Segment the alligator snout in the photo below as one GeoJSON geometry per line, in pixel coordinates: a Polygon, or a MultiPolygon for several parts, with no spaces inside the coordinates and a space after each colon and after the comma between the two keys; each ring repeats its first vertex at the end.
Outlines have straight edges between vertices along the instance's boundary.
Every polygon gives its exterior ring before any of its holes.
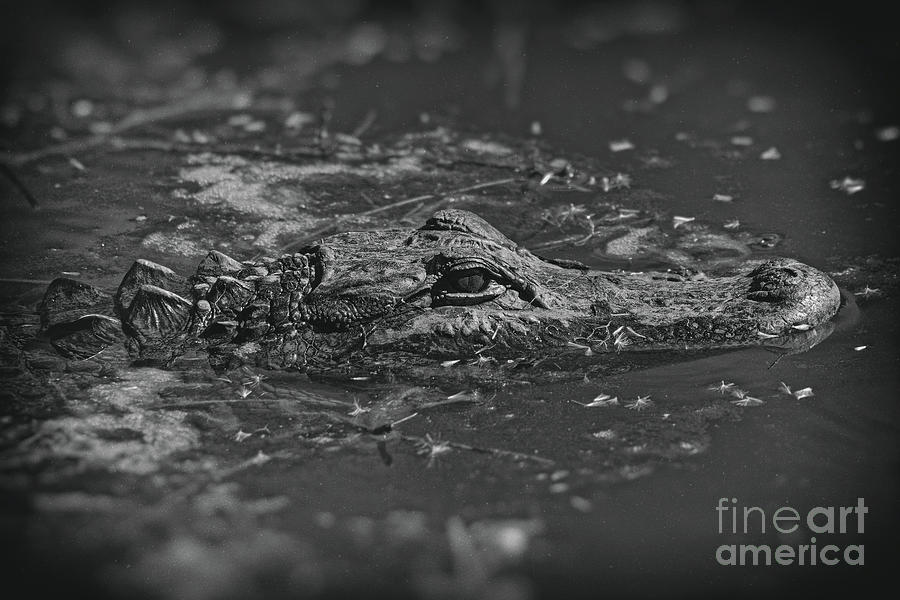
{"type": "Polygon", "coordinates": [[[841,298],[839,289],[830,277],[815,268],[790,259],[776,259],[765,262],[754,269],[746,276],[750,279],[747,296],[749,300],[770,305],[771,314],[764,310],[760,325],[760,331],[765,334],[778,335],[785,332],[785,327],[797,330],[805,330],[816,326],[828,320],[835,315],[840,306],[841,298]]]}

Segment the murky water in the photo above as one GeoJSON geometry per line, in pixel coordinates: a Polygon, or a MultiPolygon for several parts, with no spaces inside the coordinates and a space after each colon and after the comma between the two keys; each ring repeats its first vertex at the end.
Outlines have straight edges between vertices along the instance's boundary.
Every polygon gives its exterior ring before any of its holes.
{"type": "MultiPolygon", "coordinates": [[[[387,54],[327,65],[306,84],[300,109],[315,112],[319,98],[330,97],[332,131],[351,131],[372,112],[372,138],[446,121],[478,135],[538,136],[562,154],[592,156],[610,173],[628,173],[630,189],[539,193],[519,212],[475,195],[462,202],[524,245],[547,244],[581,229],[548,228],[538,215],[580,205],[600,212],[609,203],[646,210],[661,222],[683,215],[721,231],[731,221],[752,240],[779,240],[777,245],[750,244],[754,257],[790,255],[834,274],[850,301],[831,336],[805,353],[781,356],[761,348],[627,358],[610,374],[581,368],[588,360],[577,352],[561,353],[543,378],[493,375],[496,365],[455,365],[435,379],[395,378],[382,371],[365,380],[250,371],[219,377],[192,357],[168,371],[58,362],[36,341],[25,344],[38,355],[40,375],[24,383],[11,355],[3,358],[10,385],[3,399],[3,521],[37,591],[46,570],[76,589],[117,597],[203,598],[362,593],[417,597],[554,597],[561,593],[766,595],[824,587],[858,589],[891,572],[897,528],[899,389],[896,276],[900,141],[889,134],[900,122],[894,90],[884,80],[897,59],[874,40],[862,48],[834,41],[836,23],[702,10],[666,4],[636,18],[623,6],[599,16],[592,34],[570,32],[588,17],[509,20],[499,46],[485,21],[473,24],[467,35],[437,27],[441,57],[391,61],[387,54]],[[720,497],[772,513],[782,507],[868,506],[864,531],[818,535],[807,525],[788,535],[753,526],[745,536],[718,532],[720,497]],[[721,566],[715,558],[720,544],[808,545],[815,534],[820,545],[865,545],[865,566],[721,566]],[[709,388],[728,381],[765,404],[736,407],[735,397],[709,388]],[[583,407],[602,392],[621,399],[618,407],[583,407]],[[837,189],[846,177],[865,181],[860,192],[837,189]],[[649,395],[654,404],[643,412],[623,405],[649,395]],[[635,147],[613,152],[610,144],[624,139],[635,147]]],[[[137,255],[189,272],[211,244],[248,258],[256,248],[250,225],[268,217],[236,203],[248,189],[232,186],[228,211],[204,205],[197,192],[205,186],[187,154],[144,151],[62,154],[85,164],[50,158],[24,165],[19,174],[42,204],[36,211],[4,180],[3,269],[6,335],[28,334],[28,315],[43,289],[24,280],[48,280],[64,272],[112,289],[137,255]]],[[[628,260],[592,242],[550,245],[545,253],[603,268],[669,267],[658,255],[628,260]]],[[[262,92],[248,108],[185,117],[165,130],[210,132],[237,112],[274,120],[262,92]]],[[[9,129],[10,149],[19,152],[48,143],[38,110],[9,129]]],[[[301,48],[285,37],[282,56],[268,48],[234,69],[238,79],[269,63],[301,69],[285,57],[301,48]]],[[[196,63],[213,72],[241,49],[265,46],[247,31],[196,63]]],[[[287,134],[278,126],[255,132],[251,120],[231,124],[262,145],[287,134]]],[[[245,182],[274,176],[230,166],[245,182]]],[[[292,87],[274,73],[270,85],[281,93],[292,87]]],[[[364,196],[354,209],[369,209],[373,200],[364,196]]],[[[383,218],[403,220],[404,209],[383,218]]]]}

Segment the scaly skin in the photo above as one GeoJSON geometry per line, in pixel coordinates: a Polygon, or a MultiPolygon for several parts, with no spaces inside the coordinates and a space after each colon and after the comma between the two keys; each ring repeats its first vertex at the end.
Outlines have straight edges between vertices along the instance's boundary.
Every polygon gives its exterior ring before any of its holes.
{"type": "Polygon", "coordinates": [[[433,357],[461,357],[489,347],[492,354],[518,354],[573,342],[603,353],[640,349],[708,348],[773,343],[785,348],[795,336],[830,320],[840,307],[840,293],[831,278],[813,268],[788,258],[757,262],[730,276],[692,279],[668,273],[598,272],[579,265],[541,259],[511,241],[477,215],[459,210],[440,210],[421,229],[356,232],[337,234],[297,253],[258,262],[240,262],[212,251],[189,279],[148,261],[136,261],[112,300],[86,285],[58,279],[48,290],[41,310],[45,327],[61,352],[89,354],[121,337],[137,361],[167,364],[191,346],[206,348],[215,367],[250,362],[275,368],[300,367],[353,354],[361,356],[391,352],[433,357]],[[119,319],[103,314],[102,304],[111,302],[119,319]],[[72,318],[80,311],[98,313],[72,318]]]}

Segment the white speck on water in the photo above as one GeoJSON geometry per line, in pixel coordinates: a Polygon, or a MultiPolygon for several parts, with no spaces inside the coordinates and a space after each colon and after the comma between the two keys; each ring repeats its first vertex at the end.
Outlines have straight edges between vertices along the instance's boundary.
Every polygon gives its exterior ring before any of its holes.
{"type": "Polygon", "coordinates": [[[880,128],[875,132],[876,138],[880,141],[886,142],[889,141],[894,141],[900,138],[900,127],[892,125],[880,128]]]}
{"type": "Polygon", "coordinates": [[[771,147],[761,153],[760,158],[763,160],[778,160],[781,158],[781,154],[776,147],[771,147]]]}
{"type": "Polygon", "coordinates": [[[844,178],[839,180],[837,179],[830,181],[830,188],[841,191],[848,195],[852,195],[865,189],[865,180],[858,178],[853,178],[849,176],[845,176],[844,178]]]}
{"type": "Polygon", "coordinates": [[[619,140],[614,140],[609,142],[609,147],[612,152],[619,152],[634,149],[635,147],[631,141],[627,139],[623,139],[619,140]]]}

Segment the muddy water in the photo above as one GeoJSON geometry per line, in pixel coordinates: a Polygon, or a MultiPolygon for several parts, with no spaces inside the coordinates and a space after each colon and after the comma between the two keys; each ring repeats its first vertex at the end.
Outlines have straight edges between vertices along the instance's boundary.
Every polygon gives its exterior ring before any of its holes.
{"type": "MultiPolygon", "coordinates": [[[[477,29],[462,49],[433,63],[375,60],[363,66],[335,65],[324,78],[334,103],[332,129],[349,132],[374,108],[378,136],[421,126],[423,112],[479,132],[527,137],[537,120],[543,139],[561,152],[594,156],[610,172],[630,173],[633,187],[615,191],[617,202],[716,226],[735,220],[752,235],[779,234],[777,247],[754,246],[754,256],[788,255],[835,273],[850,301],[832,335],[806,353],[780,356],[761,348],[692,355],[638,357],[603,375],[579,367],[586,357],[564,353],[544,380],[483,376],[483,371],[425,381],[374,374],[370,380],[247,372],[223,381],[191,357],[169,372],[117,365],[114,372],[53,361],[43,345],[26,346],[42,359],[37,379],[4,395],[4,526],[21,546],[28,580],[39,591],[57,587],[40,579],[49,569],[71,588],[116,597],[260,597],[361,593],[429,597],[552,597],[559,593],[777,595],[811,588],[858,589],[889,573],[895,554],[898,452],[896,263],[869,259],[897,257],[898,141],[882,141],[876,132],[900,123],[895,96],[884,80],[890,55],[834,42],[835,23],[806,25],[701,13],[682,15],[668,35],[628,34],[571,48],[561,41],[565,20],[533,26],[524,33],[527,69],[513,109],[484,73],[494,51],[477,29]],[[864,531],[816,535],[818,544],[865,545],[865,566],[721,566],[715,558],[721,544],[810,544],[810,527],[785,535],[752,522],[745,535],[720,534],[716,505],[722,497],[772,513],[782,507],[868,506],[864,531]],[[742,408],[709,387],[729,381],[765,403],[742,408]],[[865,180],[865,189],[851,195],[829,184],[846,176],[865,180]],[[621,398],[618,407],[584,407],[601,392],[621,398]],[[652,397],[653,406],[639,413],[623,406],[638,397],[652,397]],[[476,401],[434,405],[457,392],[473,393],[476,401]],[[795,391],[810,387],[815,395],[799,398],[780,391],[782,381],[795,391]],[[625,139],[635,148],[613,153],[609,142],[625,139]],[[418,414],[387,432],[378,427],[418,414]],[[352,418],[355,401],[370,411],[352,418]],[[760,159],[773,146],[779,159],[760,159]],[[881,292],[859,296],[867,284],[881,292]]],[[[242,226],[240,209],[211,220],[203,202],[181,202],[173,190],[197,191],[186,156],[144,152],[99,153],[84,173],[63,160],[44,161],[22,173],[42,207],[36,212],[4,181],[3,277],[47,280],[65,271],[107,287],[114,286],[137,254],[188,272],[206,243],[249,256],[251,241],[231,238],[242,226]],[[145,242],[154,230],[165,231],[170,244],[145,242]]],[[[525,216],[494,223],[523,244],[555,237],[533,225],[542,209],[600,205],[611,197],[597,190],[552,193],[532,199],[525,216]]],[[[600,268],[629,267],[598,244],[555,247],[555,253],[600,268]]],[[[8,283],[3,291],[7,306],[34,306],[41,290],[28,283],[8,283]]],[[[497,212],[497,205],[474,198],[465,208],[497,212]]],[[[630,261],[633,268],[664,265],[654,258],[630,261]]]]}

